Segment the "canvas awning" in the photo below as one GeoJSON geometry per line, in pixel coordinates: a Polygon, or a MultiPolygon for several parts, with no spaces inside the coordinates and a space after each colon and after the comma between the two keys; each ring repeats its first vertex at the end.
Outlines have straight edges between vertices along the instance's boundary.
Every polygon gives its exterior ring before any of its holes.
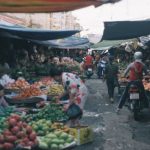
{"type": "Polygon", "coordinates": [[[103,35],[102,40],[121,40],[135,38],[142,36],[145,36],[150,34],[150,21],[148,20],[144,20],[146,21],[125,21],[109,22],[105,22],[104,25],[104,31],[103,35]]]}
{"type": "Polygon", "coordinates": [[[86,49],[90,47],[90,43],[88,39],[86,38],[82,38],[73,36],[71,37],[66,38],[57,40],[42,41],[38,41],[32,40],[31,42],[43,45],[48,46],[52,48],[65,49],[86,49]]]}
{"type": "Polygon", "coordinates": [[[113,3],[118,1],[120,0],[0,0],[0,12],[20,12],[24,13],[38,12],[56,12],[69,11],[85,7],[92,5],[97,6],[99,6],[106,3],[113,3]]]}
{"type": "Polygon", "coordinates": [[[22,27],[18,26],[14,26],[0,25],[0,37],[4,37],[13,38],[22,39],[39,40],[43,41],[48,40],[59,39],[63,38],[68,37],[80,31],[78,30],[71,30],[59,31],[47,30],[35,29],[22,27]]]}
{"type": "Polygon", "coordinates": [[[133,40],[135,39],[129,39],[127,40],[105,40],[96,44],[92,46],[93,49],[98,50],[108,49],[114,46],[120,45],[120,44],[132,41],[133,40]]]}

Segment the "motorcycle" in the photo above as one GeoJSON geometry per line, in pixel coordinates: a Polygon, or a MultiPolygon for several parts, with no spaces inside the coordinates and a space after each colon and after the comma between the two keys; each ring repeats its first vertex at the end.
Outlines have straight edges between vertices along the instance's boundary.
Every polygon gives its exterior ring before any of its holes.
{"type": "Polygon", "coordinates": [[[89,80],[93,74],[93,70],[92,66],[88,66],[86,69],[85,74],[86,75],[89,80]]]}
{"type": "Polygon", "coordinates": [[[139,114],[140,114],[141,109],[142,111],[142,101],[141,101],[139,88],[134,84],[131,84],[130,88],[129,89],[129,109],[133,112],[133,116],[135,120],[139,120],[140,118],[139,114]]]}

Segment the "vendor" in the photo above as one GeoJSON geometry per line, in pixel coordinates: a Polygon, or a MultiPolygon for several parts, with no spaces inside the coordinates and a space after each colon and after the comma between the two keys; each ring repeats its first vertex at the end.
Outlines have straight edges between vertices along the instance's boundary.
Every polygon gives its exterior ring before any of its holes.
{"type": "Polygon", "coordinates": [[[63,72],[62,67],[55,67],[51,69],[51,73],[50,74],[52,78],[53,76],[54,80],[56,80],[58,82],[62,83],[66,91],[66,92],[70,91],[70,89],[74,88],[75,86],[79,89],[77,91],[75,100],[77,105],[79,105],[80,108],[83,109],[86,99],[87,101],[88,92],[87,88],[80,78],[76,75],[71,73],[63,72]]]}

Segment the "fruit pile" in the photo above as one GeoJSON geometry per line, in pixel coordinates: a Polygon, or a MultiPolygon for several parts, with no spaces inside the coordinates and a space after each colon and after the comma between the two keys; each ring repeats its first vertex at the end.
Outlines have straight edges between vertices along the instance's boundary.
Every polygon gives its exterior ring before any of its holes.
{"type": "Polygon", "coordinates": [[[32,87],[28,87],[30,88],[23,89],[21,93],[18,95],[12,98],[16,99],[20,99],[18,100],[23,99],[36,96],[41,96],[43,94],[41,90],[37,88],[32,87]]]}
{"type": "Polygon", "coordinates": [[[46,86],[50,86],[53,82],[53,79],[50,77],[45,77],[43,78],[39,81],[43,83],[42,84],[46,86]]]}
{"type": "Polygon", "coordinates": [[[25,116],[24,119],[28,122],[32,121],[32,120],[36,121],[40,119],[44,119],[49,120],[53,122],[64,121],[68,120],[68,117],[63,110],[63,107],[60,105],[53,103],[48,105],[47,105],[43,108],[36,114],[30,114],[25,116]]]}
{"type": "Polygon", "coordinates": [[[48,149],[55,150],[59,150],[63,149],[72,143],[74,140],[73,136],[70,135],[64,132],[60,131],[56,131],[51,133],[50,133],[43,137],[40,137],[39,140],[39,147],[42,149],[48,149]]]}
{"type": "Polygon", "coordinates": [[[17,80],[13,83],[8,84],[6,87],[8,89],[24,89],[30,87],[30,84],[24,79],[19,79],[17,80]]]}
{"type": "Polygon", "coordinates": [[[145,90],[150,91],[150,82],[144,79],[143,78],[143,82],[144,88],[145,90]]]}
{"type": "Polygon", "coordinates": [[[48,91],[48,95],[59,95],[64,93],[64,89],[62,85],[58,84],[54,84],[51,86],[50,87],[48,91]]]}
{"type": "Polygon", "coordinates": [[[1,134],[6,127],[7,127],[7,123],[5,122],[6,118],[4,117],[0,117],[0,132],[1,134]]]}
{"type": "Polygon", "coordinates": [[[30,123],[28,124],[31,125],[31,126],[35,132],[36,132],[38,136],[44,136],[53,130],[51,127],[52,124],[51,121],[45,120],[46,119],[41,119],[37,121],[33,121],[30,123]]]}
{"type": "Polygon", "coordinates": [[[52,129],[59,131],[63,131],[64,132],[69,133],[70,130],[68,126],[67,126],[62,123],[53,123],[51,126],[52,129]]]}
{"type": "Polygon", "coordinates": [[[32,129],[33,128],[25,123],[26,122],[21,121],[21,119],[19,115],[14,114],[9,117],[8,117],[6,122],[7,124],[7,129],[6,127],[0,135],[0,149],[5,150],[10,150],[16,147],[16,146],[27,147],[32,147],[38,144],[38,143],[37,139],[36,134],[32,129]]]}

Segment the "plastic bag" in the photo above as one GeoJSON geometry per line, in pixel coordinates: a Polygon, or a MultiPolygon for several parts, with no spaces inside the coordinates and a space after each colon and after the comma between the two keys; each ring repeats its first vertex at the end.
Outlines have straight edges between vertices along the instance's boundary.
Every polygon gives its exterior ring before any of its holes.
{"type": "Polygon", "coordinates": [[[66,112],[69,118],[69,119],[73,119],[80,118],[82,115],[82,110],[81,109],[77,104],[73,103],[74,104],[71,104],[67,110],[67,112],[66,112]]]}

